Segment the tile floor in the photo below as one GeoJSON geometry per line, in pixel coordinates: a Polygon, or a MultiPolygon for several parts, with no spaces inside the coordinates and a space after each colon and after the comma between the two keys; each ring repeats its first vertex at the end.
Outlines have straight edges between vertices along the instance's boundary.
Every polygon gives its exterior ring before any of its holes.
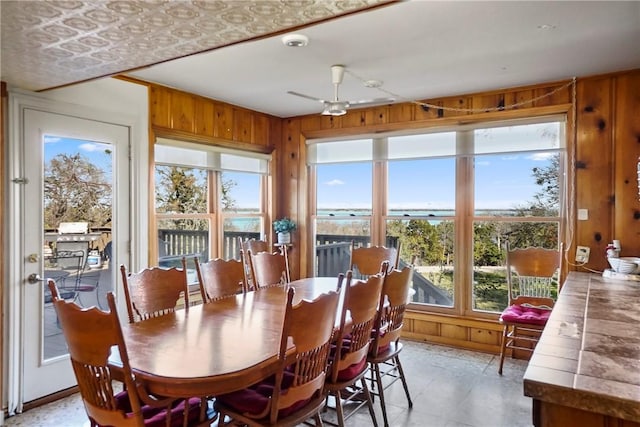
{"type": "MultiPolygon", "coordinates": [[[[386,393],[390,427],[421,427],[425,426],[444,427],[510,427],[531,426],[531,399],[523,395],[522,377],[526,368],[527,362],[511,359],[505,360],[504,376],[497,375],[498,356],[455,349],[436,345],[405,341],[406,345],[401,355],[414,405],[409,411],[401,384],[396,382],[386,393]]],[[[6,419],[5,426],[54,427],[77,427],[89,425],[79,397],[75,395],[6,419]]],[[[372,425],[367,410],[363,409],[347,421],[347,426],[358,427],[368,427],[372,425]]],[[[382,427],[382,417],[376,402],[377,421],[382,427]]]]}

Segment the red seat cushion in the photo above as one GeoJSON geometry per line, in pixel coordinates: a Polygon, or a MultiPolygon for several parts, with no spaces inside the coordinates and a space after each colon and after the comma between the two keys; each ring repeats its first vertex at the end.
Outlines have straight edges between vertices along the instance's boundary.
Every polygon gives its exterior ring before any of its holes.
{"type": "Polygon", "coordinates": [[[505,322],[523,323],[533,325],[544,326],[547,322],[551,313],[551,309],[517,305],[511,305],[504,310],[501,316],[501,320],[505,322]]]}
{"type": "Polygon", "coordinates": [[[366,368],[367,364],[367,360],[366,355],[359,362],[353,364],[346,368],[339,371],[338,374],[337,379],[342,382],[350,380],[358,375],[366,368]]]}
{"type": "MultiPolygon", "coordinates": [[[[355,377],[359,374],[366,368],[367,364],[366,355],[360,361],[349,366],[343,369],[338,372],[337,380],[341,382],[348,381],[355,377]]],[[[343,338],[342,355],[346,354],[349,351],[351,342],[349,337],[343,338]]],[[[330,359],[333,360],[335,359],[336,345],[332,344],[331,348],[330,359]]]]}
{"type": "MultiPolygon", "coordinates": [[[[265,410],[269,402],[274,390],[275,377],[273,376],[263,381],[246,389],[218,396],[217,399],[223,404],[228,406],[241,413],[258,414],[265,410]]],[[[284,418],[306,405],[311,399],[305,399],[294,403],[289,407],[278,410],[278,418],[284,418]]],[[[290,387],[294,378],[294,374],[285,371],[281,391],[283,394],[290,387]]]]}
{"type": "MultiPolygon", "coordinates": [[[[162,427],[166,426],[166,408],[161,408],[144,405],[141,408],[145,427],[162,427]]],[[[178,400],[171,409],[171,427],[179,427],[183,425],[184,412],[186,400],[178,400]]],[[[194,397],[189,399],[189,414],[188,419],[190,423],[197,421],[200,415],[200,408],[201,402],[200,398],[194,397]]],[[[128,414],[132,413],[129,397],[127,391],[122,391],[115,396],[118,408],[128,414]]]]}

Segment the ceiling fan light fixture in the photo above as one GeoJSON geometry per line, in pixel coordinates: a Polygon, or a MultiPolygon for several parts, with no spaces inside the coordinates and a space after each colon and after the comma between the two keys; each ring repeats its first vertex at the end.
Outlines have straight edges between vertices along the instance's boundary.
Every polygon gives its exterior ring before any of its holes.
{"type": "Polygon", "coordinates": [[[336,116],[341,116],[346,114],[349,104],[346,102],[332,102],[326,104],[324,109],[321,114],[323,115],[336,116]]]}
{"type": "Polygon", "coordinates": [[[309,40],[307,36],[300,34],[289,34],[282,37],[282,41],[285,46],[292,47],[303,47],[308,45],[309,40]]]}

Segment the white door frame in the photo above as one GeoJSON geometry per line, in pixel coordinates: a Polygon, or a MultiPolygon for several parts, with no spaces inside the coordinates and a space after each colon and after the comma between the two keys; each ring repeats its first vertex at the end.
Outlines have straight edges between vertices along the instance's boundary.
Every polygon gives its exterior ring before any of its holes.
{"type": "MultiPolygon", "coordinates": [[[[7,390],[6,396],[9,416],[23,411],[24,395],[22,375],[23,369],[23,343],[26,332],[22,318],[24,275],[23,276],[24,257],[20,233],[22,204],[20,179],[24,176],[22,159],[24,124],[23,110],[29,108],[130,127],[131,131],[129,136],[130,152],[129,156],[130,180],[129,186],[130,194],[130,242],[114,242],[122,253],[129,252],[128,260],[132,269],[137,269],[147,261],[147,205],[148,141],[146,132],[141,129],[147,122],[147,117],[137,117],[106,110],[100,110],[90,106],[71,104],[50,99],[45,96],[18,90],[9,93],[8,124],[9,133],[7,159],[7,194],[5,210],[7,214],[6,232],[7,242],[5,261],[7,266],[7,277],[5,288],[7,314],[5,322],[7,349],[6,359],[7,390]]],[[[126,313],[123,298],[119,298],[119,310],[121,316],[126,313]]],[[[120,291],[122,284],[118,280],[116,292],[120,291]]]]}

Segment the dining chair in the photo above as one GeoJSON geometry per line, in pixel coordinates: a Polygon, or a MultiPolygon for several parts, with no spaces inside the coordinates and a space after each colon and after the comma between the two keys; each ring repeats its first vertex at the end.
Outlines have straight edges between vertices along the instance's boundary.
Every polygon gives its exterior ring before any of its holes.
{"type": "Polygon", "coordinates": [[[180,399],[161,398],[147,394],[144,389],[144,385],[136,380],[132,372],[116,308],[113,292],[107,294],[108,311],[103,311],[95,307],[84,309],[72,301],[67,301],[61,298],[54,281],[49,278],[48,283],[57,316],[68,347],[72,366],[77,380],[80,393],[91,426],[148,427],[204,425],[211,422],[200,398],[180,399]],[[122,365],[119,374],[115,376],[108,361],[112,351],[118,351],[122,365]],[[115,384],[117,377],[124,385],[124,391],[116,392],[120,387],[115,384]]]}
{"type": "Polygon", "coordinates": [[[199,258],[195,257],[195,263],[202,300],[206,303],[222,298],[246,292],[246,274],[243,261],[232,259],[228,260],[220,259],[213,259],[206,262],[200,262],[199,258]]]}
{"type": "Polygon", "coordinates": [[[250,251],[254,254],[262,252],[269,252],[269,247],[268,242],[263,240],[249,239],[244,240],[240,235],[238,238],[240,250],[240,256],[244,263],[246,274],[247,290],[255,290],[254,281],[252,274],[250,262],[251,261],[248,252],[250,251]]]}
{"type": "Polygon", "coordinates": [[[502,312],[499,320],[503,327],[501,343],[500,359],[498,373],[502,375],[504,360],[507,349],[523,352],[528,355],[532,353],[548,320],[557,297],[558,283],[559,279],[556,274],[561,269],[562,243],[559,249],[546,249],[538,247],[532,247],[521,249],[511,249],[507,241],[506,250],[506,257],[508,300],[507,308],[502,312]]]}
{"type": "Polygon", "coordinates": [[[287,299],[278,357],[276,374],[246,389],[218,396],[215,402],[215,407],[219,412],[219,425],[276,426],[282,427],[295,426],[313,417],[316,425],[322,425],[320,414],[326,395],[324,388],[328,367],[328,363],[338,304],[341,281],[339,278],[337,290],[321,295],[312,301],[303,300],[294,306],[293,301],[295,289],[291,287],[287,292],[287,299]],[[295,346],[291,350],[290,342],[295,346]]]}
{"type": "Polygon", "coordinates": [[[354,273],[354,277],[361,278],[379,273],[381,264],[384,260],[389,262],[389,268],[398,268],[400,248],[400,241],[397,248],[381,246],[359,247],[355,247],[353,240],[351,243],[351,253],[350,268],[354,273]]]}
{"type": "Polygon", "coordinates": [[[370,368],[372,388],[371,394],[379,397],[385,427],[389,426],[384,391],[397,381],[401,380],[408,403],[409,409],[413,406],[404,372],[399,356],[403,348],[400,338],[403,325],[404,316],[413,279],[413,266],[406,266],[402,270],[392,269],[386,274],[383,285],[378,310],[378,315],[373,330],[373,340],[367,360],[370,368]]]}
{"type": "Polygon", "coordinates": [[[137,273],[127,273],[126,266],[120,265],[129,320],[130,323],[166,314],[175,311],[177,307],[184,306],[185,310],[189,308],[189,296],[186,263],[186,259],[182,257],[182,268],[169,268],[153,267],[143,269],[137,273]],[[183,304],[179,302],[183,298],[183,304]]]}
{"type": "MultiPolygon", "coordinates": [[[[338,426],[344,427],[346,420],[362,407],[367,405],[372,421],[372,426],[378,426],[365,376],[368,368],[367,356],[370,349],[371,335],[377,316],[384,278],[384,273],[370,276],[365,280],[353,280],[351,270],[346,273],[346,283],[343,290],[344,298],[341,311],[340,326],[335,338],[330,359],[331,370],[325,386],[329,395],[334,398],[338,426]],[[348,406],[350,410],[347,415],[343,409],[348,406]]],[[[385,273],[388,266],[384,265],[385,273]]]]}
{"type": "Polygon", "coordinates": [[[289,283],[290,281],[288,255],[286,246],[283,246],[283,250],[278,252],[262,252],[254,253],[250,250],[247,251],[254,289],[259,289],[263,287],[289,283]]]}

